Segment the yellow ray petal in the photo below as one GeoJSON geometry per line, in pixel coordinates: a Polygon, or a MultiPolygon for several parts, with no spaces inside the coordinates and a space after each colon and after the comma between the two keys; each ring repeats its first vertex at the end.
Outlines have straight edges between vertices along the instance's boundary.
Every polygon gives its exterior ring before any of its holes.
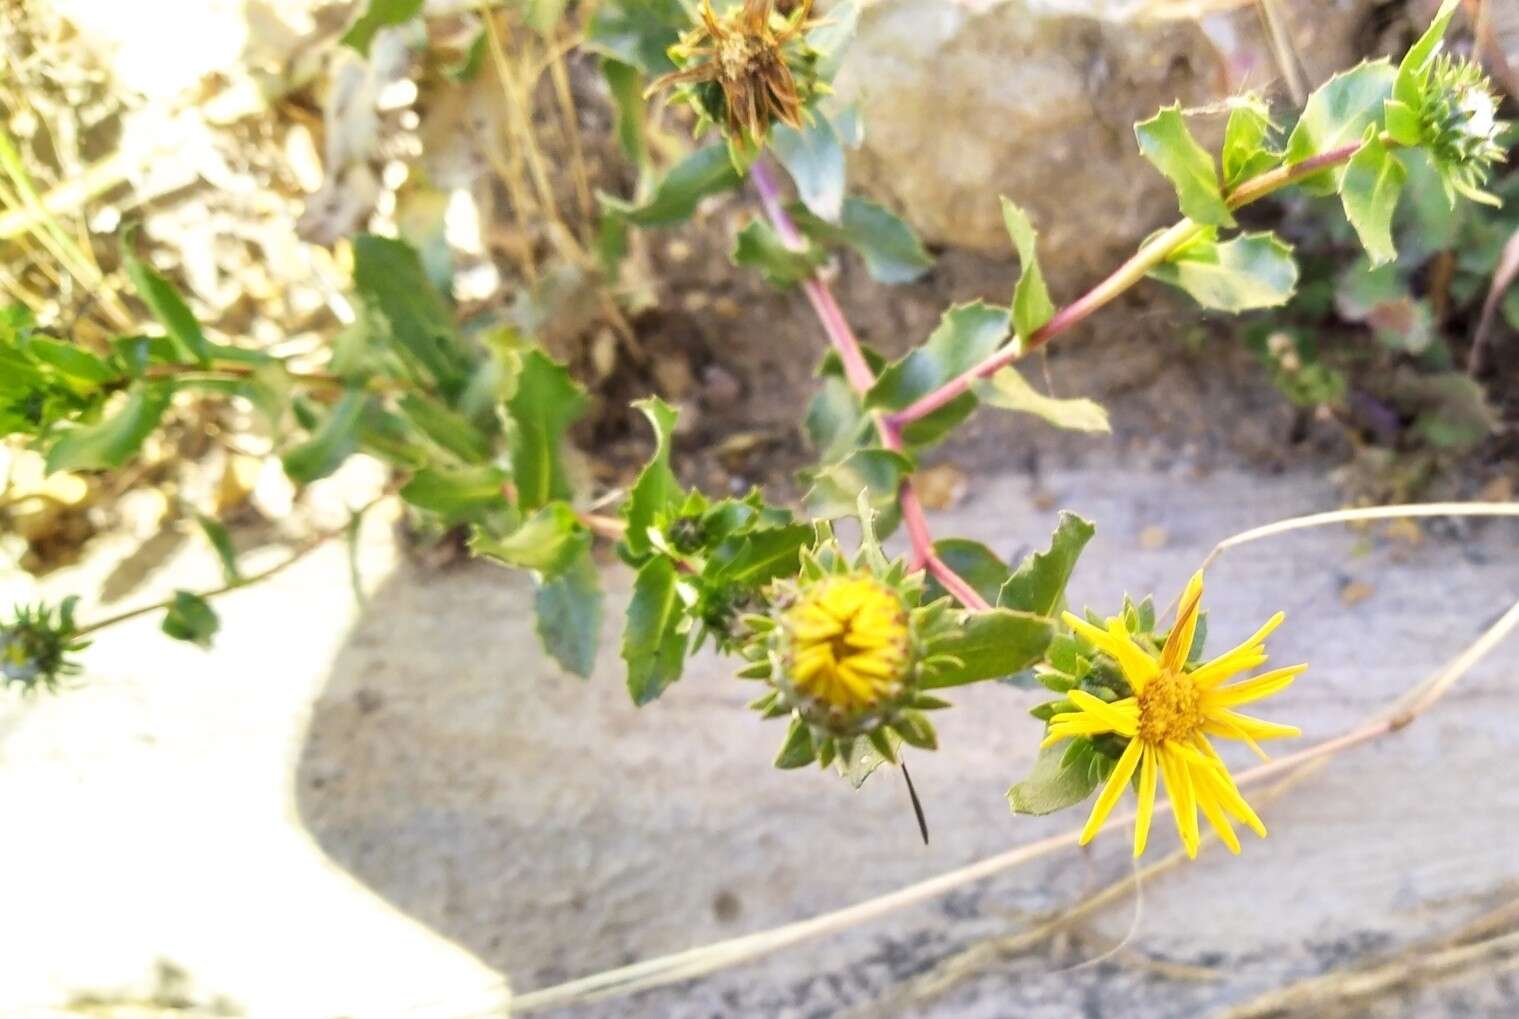
{"type": "Polygon", "coordinates": [[[1196,790],[1199,807],[1220,839],[1235,856],[1241,853],[1241,845],[1236,834],[1213,793],[1211,787],[1207,787],[1204,780],[1200,779],[1196,790]]]}
{"type": "Polygon", "coordinates": [[[1162,668],[1180,671],[1185,664],[1195,636],[1203,590],[1203,576],[1200,570],[1191,577],[1180,600],[1177,619],[1162,650],[1160,659],[1162,668]]]}
{"type": "Polygon", "coordinates": [[[1162,774],[1170,800],[1179,836],[1189,858],[1195,858],[1199,839],[1196,814],[1196,799],[1193,789],[1190,770],[1184,760],[1173,752],[1170,744],[1162,744],[1158,749],[1162,774]]]}
{"type": "Polygon", "coordinates": [[[1199,777],[1214,795],[1222,809],[1248,826],[1260,837],[1266,837],[1267,831],[1263,823],[1233,785],[1232,781],[1217,769],[1206,771],[1199,769],[1199,777]]]}
{"type": "Polygon", "coordinates": [[[1094,806],[1080,837],[1080,843],[1085,845],[1093,838],[1111,812],[1138,764],[1143,745],[1138,739],[1130,741],[1094,806]]]}
{"type": "Polygon", "coordinates": [[[1193,672],[1194,680],[1201,685],[1210,685],[1197,677],[1200,673],[1211,683],[1217,683],[1242,670],[1236,669],[1225,671],[1220,668],[1226,661],[1236,658],[1248,658],[1262,654],[1260,647],[1268,636],[1281,624],[1285,617],[1284,613],[1278,611],[1258,630],[1249,638],[1236,647],[1212,660],[1193,672]],[[1215,675],[1215,669],[1222,674],[1215,675]]]}
{"type": "Polygon", "coordinates": [[[1225,708],[1247,703],[1273,695],[1290,685],[1296,676],[1307,669],[1306,663],[1295,666],[1277,669],[1230,686],[1207,691],[1204,695],[1205,710],[1215,707],[1225,708]]]}
{"type": "Polygon", "coordinates": [[[1228,738],[1243,742],[1262,760],[1270,760],[1269,756],[1250,735],[1237,725],[1220,716],[1209,716],[1205,722],[1203,729],[1205,733],[1228,738]]]}
{"type": "MultiPolygon", "coordinates": [[[[1157,784],[1156,750],[1152,747],[1146,747],[1142,754],[1138,791],[1138,805],[1135,823],[1133,857],[1137,858],[1143,855],[1151,825],[1157,784]]],[[[1134,745],[1141,741],[1135,740],[1134,745]]]]}
{"type": "Polygon", "coordinates": [[[1112,653],[1136,694],[1159,672],[1159,663],[1151,654],[1135,643],[1120,619],[1109,620],[1108,631],[1112,646],[1112,653]]]}
{"type": "Polygon", "coordinates": [[[1222,710],[1208,714],[1210,719],[1223,719],[1236,726],[1254,740],[1262,740],[1297,737],[1301,735],[1301,730],[1294,726],[1280,724],[1258,719],[1230,710],[1222,710]]]}
{"type": "Polygon", "coordinates": [[[1107,653],[1117,661],[1132,687],[1138,692],[1157,671],[1158,666],[1154,659],[1135,644],[1119,624],[1119,634],[1095,626],[1070,612],[1064,612],[1062,618],[1072,629],[1099,649],[1107,653]]]}
{"type": "Polygon", "coordinates": [[[1199,688],[1205,689],[1216,686],[1238,674],[1258,667],[1267,661],[1268,657],[1260,648],[1247,648],[1242,651],[1228,653],[1198,667],[1188,674],[1199,688]]]}
{"type": "Polygon", "coordinates": [[[1091,715],[1101,720],[1109,730],[1129,737],[1137,732],[1138,716],[1137,701],[1133,698],[1126,698],[1111,704],[1081,690],[1073,689],[1067,693],[1067,698],[1083,712],[1091,715]]]}
{"type": "Polygon", "coordinates": [[[1041,749],[1059,742],[1064,739],[1077,736],[1102,734],[1111,731],[1099,719],[1083,714],[1057,716],[1051,723],[1050,731],[1041,744],[1041,749]],[[1057,724],[1057,719],[1068,718],[1074,720],[1057,724]]]}

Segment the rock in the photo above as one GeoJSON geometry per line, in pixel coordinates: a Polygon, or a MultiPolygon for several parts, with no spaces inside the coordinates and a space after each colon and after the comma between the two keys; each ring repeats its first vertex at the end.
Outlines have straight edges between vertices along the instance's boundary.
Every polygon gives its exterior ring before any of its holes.
{"type": "MultiPolygon", "coordinates": [[[[1058,281],[1088,279],[1105,272],[1142,237],[1176,213],[1172,189],[1138,154],[1131,125],[1171,102],[1201,107],[1247,87],[1267,91],[1282,77],[1253,3],[1199,20],[1155,18],[1153,10],[1188,11],[1197,4],[1083,0],[886,0],[868,7],[836,85],[842,100],[861,102],[866,124],[865,142],[850,163],[856,186],[904,213],[929,243],[957,245],[999,255],[1011,251],[996,203],[999,192],[1026,206],[1039,229],[1044,270],[1058,281]]],[[[1277,6],[1304,77],[1311,85],[1355,61],[1372,0],[1285,0],[1277,6]]]]}

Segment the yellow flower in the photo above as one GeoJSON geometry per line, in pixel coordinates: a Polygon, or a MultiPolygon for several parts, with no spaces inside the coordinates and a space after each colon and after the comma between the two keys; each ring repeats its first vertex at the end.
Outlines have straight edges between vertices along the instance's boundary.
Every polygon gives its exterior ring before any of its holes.
{"type": "Polygon", "coordinates": [[[1264,838],[1267,829],[1241,795],[1208,736],[1242,740],[1264,758],[1257,741],[1300,735],[1298,728],[1258,720],[1234,711],[1235,707],[1281,692],[1307,665],[1280,668],[1226,687],[1223,682],[1265,663],[1264,640],[1284,619],[1280,611],[1242,645],[1188,672],[1186,662],[1195,635],[1202,592],[1202,573],[1190,580],[1181,601],[1177,621],[1158,657],[1134,642],[1120,619],[1110,620],[1105,630],[1067,612],[1063,618],[1077,633],[1117,661],[1134,695],[1109,704],[1077,688],[1067,695],[1077,710],[1053,715],[1045,747],[1069,737],[1114,733],[1130,740],[1094,806],[1080,839],[1084,845],[1094,837],[1137,770],[1139,778],[1134,856],[1144,853],[1159,779],[1164,779],[1182,844],[1190,857],[1195,857],[1200,840],[1196,810],[1200,810],[1232,853],[1241,849],[1228,817],[1238,819],[1264,838]]]}
{"type": "Polygon", "coordinates": [[[824,579],[805,589],[799,602],[786,613],[794,644],[789,678],[798,691],[846,714],[874,707],[900,694],[912,653],[907,609],[898,593],[868,574],[847,574],[824,579]]]}

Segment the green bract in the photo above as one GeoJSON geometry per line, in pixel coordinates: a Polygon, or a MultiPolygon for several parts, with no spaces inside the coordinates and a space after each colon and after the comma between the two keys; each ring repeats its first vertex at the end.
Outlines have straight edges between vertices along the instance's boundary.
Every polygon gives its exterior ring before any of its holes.
{"type": "Polygon", "coordinates": [[[15,685],[27,693],[41,690],[56,691],[62,678],[80,673],[81,666],[71,657],[88,646],[88,642],[78,639],[74,613],[77,597],[68,597],[55,608],[40,603],[34,606],[16,606],[10,620],[0,623],[0,677],[6,685],[15,685]]]}

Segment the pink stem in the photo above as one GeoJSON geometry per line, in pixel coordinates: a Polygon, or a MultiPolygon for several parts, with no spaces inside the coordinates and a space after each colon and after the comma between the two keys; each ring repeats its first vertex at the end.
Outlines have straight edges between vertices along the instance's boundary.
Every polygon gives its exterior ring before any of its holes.
{"type": "MultiPolygon", "coordinates": [[[[952,595],[968,608],[985,610],[991,607],[974,588],[937,557],[922,506],[911,480],[909,476],[900,483],[898,500],[911,548],[909,563],[913,569],[925,569],[952,595]]],[[[859,342],[827,284],[815,275],[803,281],[802,286],[832,346],[839,355],[847,381],[862,397],[875,385],[876,377],[865,358],[859,342]]],[[[805,250],[806,241],[785,209],[778,185],[764,161],[757,161],[751,168],[751,178],[767,216],[774,226],[783,243],[793,250],[805,250]]],[[[875,423],[883,444],[889,450],[902,452],[903,446],[900,430],[886,415],[876,414],[875,423]]]]}
{"type": "MultiPolygon", "coordinates": [[[[1185,218],[1142,246],[1139,251],[1099,284],[1059,312],[1029,336],[1025,343],[1014,343],[888,417],[889,422],[899,428],[931,414],[970,390],[973,382],[991,376],[1081,322],[1132,287],[1182,245],[1202,231],[1202,227],[1185,218]]],[[[1241,183],[1229,196],[1227,202],[1232,210],[1332,166],[1348,161],[1361,149],[1361,142],[1328,151],[1288,167],[1278,168],[1241,183]]]]}
{"type": "MultiPolygon", "coordinates": [[[[802,288],[841,360],[847,380],[853,388],[863,394],[875,384],[875,376],[865,359],[860,345],[830,289],[822,279],[815,275],[801,282],[802,288]]],[[[793,250],[806,250],[806,241],[784,207],[778,185],[766,163],[760,160],[751,167],[751,178],[765,211],[783,242],[793,250]]]]}

